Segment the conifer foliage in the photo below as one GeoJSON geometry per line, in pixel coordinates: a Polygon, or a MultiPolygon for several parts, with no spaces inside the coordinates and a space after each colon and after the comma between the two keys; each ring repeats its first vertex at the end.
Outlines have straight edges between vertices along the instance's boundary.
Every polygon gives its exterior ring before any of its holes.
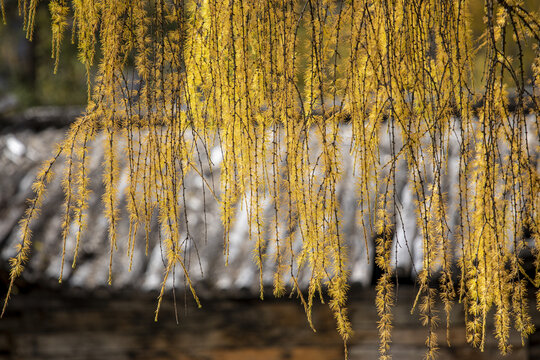
{"type": "MultiPolygon", "coordinates": [[[[52,53],[57,68],[63,39],[69,35],[78,46],[79,56],[88,73],[88,105],[85,113],[72,124],[66,137],[38,175],[33,187],[35,194],[21,223],[21,242],[11,264],[11,282],[5,304],[16,278],[21,275],[31,247],[30,223],[36,218],[56,161],[65,159],[62,252],[70,232],[76,231],[75,264],[88,206],[89,144],[101,133],[103,151],[104,215],[108,221],[111,259],[109,277],[112,282],[112,260],[118,241],[126,241],[132,257],[136,232],[149,232],[151,217],[157,213],[166,265],[156,313],[159,309],[167,280],[176,270],[184,272],[188,288],[199,303],[182,254],[191,237],[185,209],[185,176],[197,172],[206,184],[203,190],[220,202],[225,262],[229,256],[229,237],[237,208],[245,207],[263,296],[263,266],[268,246],[274,248],[274,294],[278,296],[288,291],[298,295],[310,322],[312,303],[326,291],[341,336],[346,343],[352,332],[347,313],[348,265],[336,188],[342,174],[340,163],[343,151],[340,129],[345,123],[353,129],[350,150],[359,170],[355,175],[359,200],[358,222],[364,234],[375,234],[375,262],[382,272],[376,287],[376,306],[379,317],[381,359],[389,359],[394,295],[394,267],[391,252],[398,212],[396,188],[397,161],[405,161],[423,243],[423,264],[418,273],[419,292],[414,306],[428,330],[426,359],[434,358],[438,345],[435,329],[440,320],[435,303],[442,302],[447,323],[454,301],[464,305],[468,342],[483,349],[488,314],[492,312],[500,351],[507,352],[511,326],[525,338],[534,331],[528,309],[528,291],[540,284],[540,272],[530,275],[523,268],[522,253],[530,252],[540,268],[540,187],[538,155],[540,56],[540,15],[517,0],[484,0],[484,19],[471,18],[469,10],[473,0],[254,0],[49,0],[53,38],[52,53]],[[448,218],[448,197],[441,184],[448,171],[451,139],[457,139],[459,163],[457,220],[448,218]],[[217,143],[223,153],[219,192],[203,177],[201,158],[217,143]],[[117,238],[121,192],[125,192],[130,227],[128,239],[117,238]],[[296,275],[301,268],[310,272],[308,289],[300,289],[296,275]],[[381,140],[390,143],[391,158],[380,156],[381,140]],[[480,38],[472,36],[472,23],[484,23],[480,38]],[[474,76],[478,57],[484,57],[482,77],[474,76]],[[265,200],[274,204],[271,216],[262,212],[265,200]],[[450,233],[449,221],[457,221],[456,232],[450,233]],[[127,174],[119,173],[121,163],[127,164],[127,174]],[[316,152],[310,148],[314,138],[319,143],[316,152]]],[[[18,0],[26,32],[31,40],[38,0],[18,0]]]]}

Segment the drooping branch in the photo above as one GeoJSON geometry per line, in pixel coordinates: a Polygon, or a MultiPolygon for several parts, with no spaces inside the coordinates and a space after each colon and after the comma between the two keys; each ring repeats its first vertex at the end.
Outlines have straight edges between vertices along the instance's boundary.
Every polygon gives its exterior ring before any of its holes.
{"type": "MultiPolygon", "coordinates": [[[[158,216],[165,274],[158,309],[168,278],[177,269],[184,274],[194,298],[198,299],[183,258],[188,247],[193,247],[186,207],[186,176],[193,171],[201,176],[206,190],[219,199],[224,230],[223,251],[228,260],[230,235],[238,212],[244,208],[263,297],[263,268],[270,262],[274,269],[274,295],[283,295],[287,289],[299,295],[310,321],[313,301],[326,288],[339,333],[346,343],[352,332],[347,315],[348,258],[341,225],[338,184],[342,175],[343,123],[351,127],[349,148],[359,170],[356,175],[360,202],[357,217],[365,239],[375,238],[376,264],[382,271],[377,287],[381,358],[390,358],[395,261],[391,254],[400,245],[397,233],[405,230],[396,179],[398,172],[407,171],[422,243],[423,262],[418,271],[419,291],[416,304],[423,324],[428,327],[427,358],[434,358],[438,345],[435,329],[439,320],[435,304],[440,296],[448,325],[453,302],[464,303],[468,342],[483,349],[486,339],[486,319],[492,308],[500,350],[506,353],[510,323],[525,337],[533,331],[527,309],[527,280],[538,287],[540,274],[533,279],[522,270],[520,254],[529,249],[539,264],[538,245],[540,234],[538,151],[538,82],[540,78],[539,16],[518,1],[486,0],[484,6],[484,31],[477,39],[473,36],[469,1],[285,0],[281,1],[151,0],[80,0],[72,2],[54,0],[49,5],[53,31],[53,55],[58,60],[64,33],[70,26],[88,75],[88,111],[72,127],[62,147],[66,156],[64,240],[75,221],[79,230],[85,231],[87,146],[97,131],[105,133],[103,173],[105,215],[110,226],[110,278],[112,282],[112,258],[118,242],[119,193],[126,191],[130,226],[127,256],[132,256],[136,232],[144,227],[148,239],[152,214],[158,216]],[[203,177],[201,154],[218,145],[222,153],[219,191],[203,177]],[[450,199],[446,192],[450,151],[458,151],[458,199],[450,199]],[[457,204],[457,232],[451,232],[450,204],[457,204]],[[474,66],[483,55],[483,77],[476,83],[474,66]],[[120,187],[119,165],[126,162],[127,186],[120,187]],[[298,283],[300,273],[310,274],[306,294],[298,283]],[[272,203],[271,216],[263,212],[262,202],[272,203]]],[[[20,275],[30,247],[29,224],[36,214],[31,209],[23,221],[20,255],[14,260],[11,282],[20,275]]],[[[38,1],[19,0],[29,38],[38,1]]],[[[37,181],[35,206],[43,194],[44,174],[37,181]]]]}

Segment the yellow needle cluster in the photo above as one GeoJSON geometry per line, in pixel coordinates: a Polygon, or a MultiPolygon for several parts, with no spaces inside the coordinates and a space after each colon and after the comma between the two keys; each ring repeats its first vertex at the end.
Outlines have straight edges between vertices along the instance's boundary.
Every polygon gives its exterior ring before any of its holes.
{"type": "MultiPolygon", "coordinates": [[[[375,264],[383,271],[376,288],[381,358],[390,359],[394,274],[391,254],[399,211],[396,176],[399,162],[404,162],[416,207],[416,220],[422,237],[423,263],[418,275],[419,291],[415,304],[428,331],[426,358],[434,358],[438,345],[435,329],[439,320],[435,302],[442,301],[447,324],[453,302],[464,303],[468,340],[475,346],[484,347],[487,315],[492,309],[500,350],[506,353],[511,324],[525,337],[533,331],[527,308],[527,282],[540,285],[540,272],[532,276],[523,271],[521,254],[530,250],[539,268],[540,212],[538,157],[540,54],[540,16],[516,0],[485,0],[483,20],[469,17],[469,0],[251,0],[54,0],[50,2],[54,56],[57,62],[64,32],[70,27],[88,74],[88,111],[72,125],[54,158],[45,164],[35,183],[35,196],[22,222],[21,245],[12,261],[11,286],[21,272],[30,248],[29,222],[36,217],[54,161],[61,155],[67,160],[62,184],[65,191],[63,230],[64,253],[69,231],[77,231],[76,260],[88,204],[89,143],[98,134],[103,134],[103,203],[109,226],[111,282],[113,253],[118,245],[119,195],[125,191],[129,216],[128,256],[132,257],[136,232],[144,228],[148,240],[152,215],[158,215],[166,264],[158,311],[167,279],[178,266],[198,303],[183,256],[191,237],[186,209],[186,174],[196,172],[219,203],[224,231],[223,246],[226,262],[229,255],[229,237],[238,209],[245,208],[263,297],[263,268],[271,252],[274,265],[274,294],[297,293],[311,322],[312,301],[326,289],[339,332],[346,343],[352,333],[346,306],[348,283],[348,250],[344,243],[337,187],[342,175],[343,140],[339,129],[346,123],[352,128],[351,154],[357,166],[358,222],[366,240],[375,233],[375,264]],[[220,192],[204,179],[202,161],[216,143],[221,149],[220,192]],[[451,151],[458,151],[458,199],[449,199],[443,184],[451,166],[448,161],[451,151]],[[473,83],[473,62],[479,56],[486,57],[481,84],[473,83]],[[484,21],[484,31],[479,39],[472,39],[472,22],[484,21]],[[298,274],[301,270],[310,273],[308,290],[300,289],[298,274]],[[127,186],[120,187],[120,169],[127,166],[127,186]],[[448,214],[450,200],[459,204],[455,219],[448,214]],[[389,157],[382,156],[381,143],[388,144],[389,157]],[[264,202],[272,203],[271,215],[264,212],[264,202]],[[532,60],[523,50],[533,48],[532,60]]],[[[18,0],[29,38],[38,0],[18,0]]]]}

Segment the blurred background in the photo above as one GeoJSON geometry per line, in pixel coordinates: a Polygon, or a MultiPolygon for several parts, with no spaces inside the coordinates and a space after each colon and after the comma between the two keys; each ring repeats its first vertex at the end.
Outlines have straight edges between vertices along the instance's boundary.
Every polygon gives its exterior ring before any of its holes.
{"type": "MultiPolygon", "coordinates": [[[[301,302],[295,297],[273,298],[271,289],[267,289],[264,302],[259,300],[257,270],[252,261],[251,244],[246,242],[246,228],[233,228],[230,266],[223,266],[221,229],[218,205],[201,201],[201,184],[196,177],[190,178],[189,209],[196,239],[191,246],[200,250],[201,256],[190,261],[203,307],[197,310],[180,272],[173,275],[164,299],[158,323],[153,320],[163,273],[160,243],[156,234],[151,238],[147,257],[143,234],[138,238],[133,270],[128,273],[129,262],[122,248],[115,253],[115,278],[112,286],[106,285],[108,269],[107,223],[102,215],[99,148],[95,147],[91,172],[93,194],[90,203],[88,221],[89,231],[82,245],[78,268],[71,269],[71,258],[66,261],[64,282],[58,285],[58,275],[61,264],[61,223],[63,194],[58,176],[53,180],[40,217],[33,225],[33,251],[28,269],[17,283],[5,315],[0,321],[0,359],[183,359],[187,360],[280,359],[339,360],[344,358],[344,349],[327,305],[315,304],[313,317],[317,333],[310,330],[301,302]]],[[[7,24],[0,27],[0,202],[0,294],[5,294],[9,280],[8,258],[13,255],[18,238],[17,224],[24,211],[27,198],[31,196],[31,185],[40,164],[51,156],[55,144],[62,139],[69,125],[83,109],[86,101],[86,78],[84,67],[77,61],[76,48],[67,38],[63,44],[58,74],[53,74],[54,61],[51,57],[51,36],[47,3],[40,3],[36,18],[36,28],[32,42],[26,41],[15,0],[6,0],[7,24]]],[[[364,239],[359,239],[353,217],[344,221],[347,240],[352,250],[351,287],[349,304],[350,316],[355,334],[349,344],[349,359],[376,359],[378,352],[378,336],[373,284],[378,274],[365,256],[364,239]]],[[[485,331],[489,334],[484,352],[471,348],[466,341],[462,307],[457,303],[451,318],[452,326],[447,334],[444,322],[439,326],[440,359],[510,359],[531,360],[540,359],[540,336],[537,332],[523,342],[515,332],[511,332],[512,353],[504,358],[499,354],[492,327],[485,331]]],[[[397,274],[399,279],[392,353],[395,360],[421,359],[424,355],[427,330],[421,326],[418,314],[410,314],[417,290],[414,285],[414,259],[401,261],[397,274]]],[[[342,208],[353,214],[356,204],[353,175],[350,170],[340,186],[342,208]]],[[[480,17],[475,32],[481,32],[481,2],[473,3],[471,16],[480,17]]],[[[483,63],[480,59],[475,65],[475,78],[481,83],[483,63]]],[[[540,327],[540,314],[531,308],[536,327],[540,327]]],[[[272,268],[265,275],[265,284],[271,284],[272,268]]],[[[538,0],[529,0],[526,6],[539,8],[538,0]]],[[[120,227],[127,231],[126,217],[120,227]]],[[[534,50],[526,48],[527,56],[531,57],[534,50]]],[[[414,225],[414,210],[408,213],[414,225]]],[[[60,163],[55,172],[63,171],[60,163]]],[[[348,158],[345,168],[353,162],[348,158]]],[[[411,255],[402,253],[404,259],[411,255]]]]}

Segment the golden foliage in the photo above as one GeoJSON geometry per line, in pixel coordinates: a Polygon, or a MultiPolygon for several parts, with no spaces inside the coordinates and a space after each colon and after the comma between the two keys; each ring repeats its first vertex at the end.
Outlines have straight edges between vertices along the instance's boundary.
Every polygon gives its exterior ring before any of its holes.
{"type": "MultiPolygon", "coordinates": [[[[310,323],[313,300],[326,286],[339,333],[346,343],[352,332],[346,309],[348,268],[336,188],[342,175],[340,126],[347,120],[352,128],[351,152],[358,167],[359,222],[364,235],[376,233],[376,264],[383,272],[376,286],[381,358],[389,360],[394,296],[393,266],[391,256],[394,229],[399,215],[396,190],[397,163],[405,160],[415,202],[424,251],[417,301],[422,323],[428,328],[426,359],[434,358],[438,347],[436,297],[442,301],[448,329],[451,308],[455,300],[464,303],[468,342],[483,349],[488,312],[492,309],[500,350],[506,353],[511,323],[524,339],[533,331],[527,305],[527,282],[540,285],[538,270],[533,280],[522,268],[521,252],[531,250],[538,269],[540,232],[538,153],[538,83],[540,76],[540,14],[526,9],[520,0],[486,0],[484,4],[484,32],[478,40],[471,37],[471,23],[482,21],[469,16],[469,0],[390,1],[354,0],[223,1],[207,0],[55,0],[49,3],[56,68],[64,32],[70,26],[88,75],[89,100],[86,114],[75,122],[54,158],[45,164],[34,185],[35,196],[21,224],[21,244],[12,262],[10,293],[14,280],[20,275],[30,248],[30,222],[36,217],[54,161],[63,153],[67,162],[63,180],[64,194],[63,248],[73,220],[77,227],[74,267],[81,234],[85,229],[88,190],[89,142],[98,132],[104,133],[103,201],[109,226],[110,254],[109,283],[112,279],[112,255],[116,250],[120,192],[126,191],[129,216],[128,256],[132,258],[136,232],[143,227],[147,238],[152,214],[158,214],[166,263],[157,316],[167,279],[178,265],[198,303],[182,254],[191,237],[185,209],[185,177],[192,171],[202,176],[201,153],[217,142],[223,153],[220,194],[204,180],[204,189],[219,199],[224,230],[224,256],[228,262],[230,233],[237,208],[245,207],[263,297],[263,269],[268,246],[275,247],[274,295],[281,296],[288,288],[300,297],[310,323]],[[457,233],[450,232],[447,196],[441,182],[448,174],[451,137],[457,138],[459,157],[457,233]],[[474,84],[472,63],[481,53],[486,59],[481,84],[474,84]],[[119,158],[125,158],[129,169],[126,189],[119,189],[119,158]],[[311,272],[307,294],[303,294],[296,279],[300,268],[311,272]],[[264,213],[261,203],[268,199],[274,205],[270,221],[264,213]],[[390,143],[390,158],[381,157],[382,140],[390,143]],[[535,57],[527,63],[523,49],[532,47],[535,57]],[[100,53],[95,78],[91,77],[95,56],[100,53]],[[313,150],[312,140],[317,138],[319,150],[313,150]],[[509,47],[517,48],[512,58],[509,47]]],[[[32,35],[36,1],[19,0],[29,39],[32,35]]]]}

